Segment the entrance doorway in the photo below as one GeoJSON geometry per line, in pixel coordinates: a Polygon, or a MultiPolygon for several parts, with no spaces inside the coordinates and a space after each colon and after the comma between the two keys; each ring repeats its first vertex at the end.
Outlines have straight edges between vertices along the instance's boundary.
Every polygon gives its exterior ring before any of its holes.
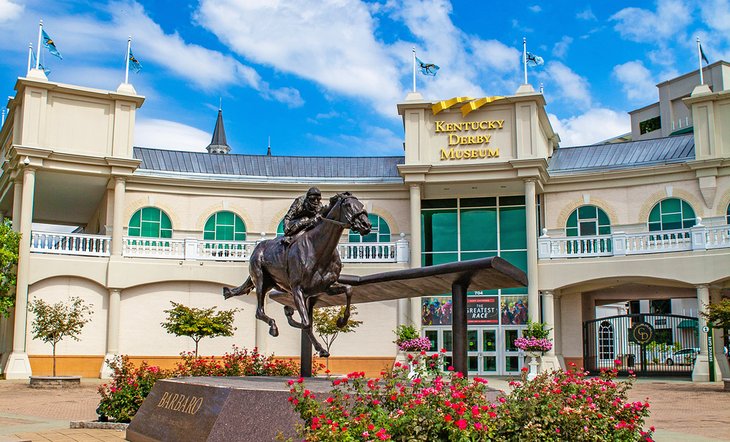
{"type": "MultiPolygon", "coordinates": [[[[467,367],[470,375],[519,375],[524,363],[524,355],[514,345],[514,340],[521,335],[521,330],[525,327],[515,326],[470,326],[467,331],[467,367]]],[[[453,346],[453,337],[451,328],[439,327],[424,327],[423,331],[425,336],[431,341],[432,349],[436,350],[445,349],[446,364],[450,365],[453,346]]]]}

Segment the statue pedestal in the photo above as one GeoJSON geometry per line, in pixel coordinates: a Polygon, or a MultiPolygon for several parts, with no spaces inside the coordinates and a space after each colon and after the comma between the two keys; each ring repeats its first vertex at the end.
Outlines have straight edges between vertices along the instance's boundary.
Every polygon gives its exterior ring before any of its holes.
{"type": "MultiPolygon", "coordinates": [[[[127,429],[126,440],[134,442],[173,441],[193,441],[226,442],[238,440],[244,441],[275,441],[280,433],[286,438],[295,438],[295,424],[303,423],[288,401],[290,394],[287,382],[290,378],[278,377],[192,377],[158,380],[127,429]]],[[[307,379],[307,388],[316,393],[328,392],[331,388],[331,379],[307,379]]]]}

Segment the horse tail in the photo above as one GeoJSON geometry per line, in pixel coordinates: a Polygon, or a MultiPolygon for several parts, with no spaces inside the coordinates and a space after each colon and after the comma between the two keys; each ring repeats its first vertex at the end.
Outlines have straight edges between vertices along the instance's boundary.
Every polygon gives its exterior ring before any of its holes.
{"type": "Polygon", "coordinates": [[[249,276],[245,282],[241,286],[231,289],[224,287],[223,292],[224,298],[227,299],[236,296],[240,296],[248,294],[255,286],[253,282],[251,277],[249,276]]]}

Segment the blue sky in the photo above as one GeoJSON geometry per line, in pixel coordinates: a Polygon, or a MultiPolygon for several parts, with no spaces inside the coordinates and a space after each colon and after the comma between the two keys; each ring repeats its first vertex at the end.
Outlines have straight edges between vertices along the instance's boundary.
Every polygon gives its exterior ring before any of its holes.
{"type": "Polygon", "coordinates": [[[221,98],[228,140],[234,153],[265,154],[269,136],[274,155],[402,155],[403,128],[395,107],[412,87],[411,47],[415,46],[420,59],[440,65],[437,77],[418,76],[418,88],[425,98],[435,101],[463,95],[477,97],[514,94],[522,81],[521,53],[523,37],[527,38],[528,50],[543,57],[546,64],[529,70],[529,82],[537,89],[542,82],[551,121],[564,146],[591,143],[630,131],[627,112],[658,100],[655,84],[697,68],[695,39],[698,35],[711,62],[730,59],[730,0],[660,0],[655,2],[601,1],[500,2],[427,0],[392,1],[312,0],[88,1],[0,0],[0,93],[13,96],[16,77],[25,75],[29,41],[36,45],[39,18],[65,59],[59,60],[45,51],[42,60],[51,71],[50,81],[114,90],[123,80],[127,35],[133,36],[133,51],[144,67],[140,74],[130,73],[130,82],[147,100],[137,115],[136,146],[202,151],[209,142],[221,98]]]}

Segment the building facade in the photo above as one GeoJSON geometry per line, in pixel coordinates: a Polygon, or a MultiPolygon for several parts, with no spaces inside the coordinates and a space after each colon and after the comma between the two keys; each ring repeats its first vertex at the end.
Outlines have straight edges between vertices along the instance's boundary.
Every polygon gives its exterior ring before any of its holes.
{"type": "MultiPolygon", "coordinates": [[[[192,348],[192,341],[168,335],[160,325],[172,301],[198,307],[238,308],[235,336],[201,341],[201,353],[221,355],[236,345],[282,356],[298,357],[299,331],[283,325],[279,338],[270,338],[266,324],[255,320],[254,297],[222,299],[221,287],[240,285],[248,274],[248,257],[257,241],[277,237],[290,202],[315,184],[325,197],[347,189],[365,203],[375,228],[366,238],[344,234],[340,246],[346,273],[359,275],[500,255],[527,273],[527,288],[470,292],[469,369],[475,374],[516,374],[525,360],[512,343],[529,319],[549,324],[556,346],[542,358],[545,368],[588,364],[588,356],[609,361],[629,355],[638,359],[636,342],[626,339],[620,326],[603,319],[610,311],[632,313],[651,326],[663,343],[698,348],[686,371],[697,380],[709,379],[711,368],[729,375],[719,332],[714,330],[715,349],[708,348],[699,309],[726,295],[730,282],[730,91],[700,85],[681,101],[693,121],[692,132],[667,137],[591,146],[562,147],[547,118],[544,97],[525,84],[511,97],[458,98],[433,103],[414,92],[396,107],[404,122],[404,157],[291,157],[229,154],[221,113],[207,154],[133,147],[135,113],[145,100],[128,84],[113,92],[51,82],[36,70],[18,81],[0,137],[3,170],[0,179],[0,210],[22,234],[15,313],[0,323],[0,366],[8,379],[49,372],[51,347],[32,339],[28,302],[39,297],[53,302],[77,295],[95,306],[92,320],[78,340],[59,343],[60,372],[93,376],[106,375],[103,359],[120,354],[165,365],[192,348]],[[652,313],[683,315],[688,321],[681,327],[645,315],[652,313]],[[71,234],[46,228],[48,224],[79,227],[71,234]]],[[[430,297],[357,305],[362,327],[337,339],[329,367],[335,372],[358,370],[375,373],[392,364],[396,354],[393,331],[400,324],[414,324],[440,348],[451,349],[449,293],[430,297]]],[[[286,322],[281,306],[270,301],[266,311],[282,325],[286,322]]],[[[649,357],[657,367],[679,357],[665,352],[649,357]]],[[[711,66],[725,73],[726,62],[711,66]]]]}

